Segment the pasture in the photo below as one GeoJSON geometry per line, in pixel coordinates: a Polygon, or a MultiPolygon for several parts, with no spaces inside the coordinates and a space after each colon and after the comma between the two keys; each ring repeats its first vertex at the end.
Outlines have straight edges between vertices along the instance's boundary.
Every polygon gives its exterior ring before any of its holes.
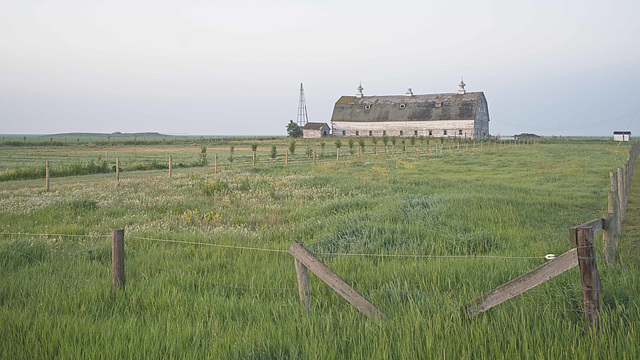
{"type": "Polygon", "coordinates": [[[199,163],[203,144],[103,145],[0,147],[0,173],[41,166],[48,159],[54,168],[70,162],[108,161],[109,169],[119,156],[124,168],[117,183],[113,172],[51,178],[51,191],[45,192],[43,179],[0,181],[0,358],[237,358],[264,359],[535,358],[639,358],[640,334],[640,255],[634,219],[638,220],[640,182],[633,181],[627,219],[628,236],[622,237],[615,268],[607,268],[602,260],[602,236],[595,238],[602,289],[600,336],[584,332],[579,270],[572,270],[470,320],[459,311],[464,304],[547,261],[544,256],[569,251],[568,228],[606,213],[610,173],[626,159],[627,146],[604,140],[546,140],[540,143],[501,146],[464,143],[460,148],[447,142],[389,147],[378,144],[378,156],[369,140],[360,157],[343,142],[339,161],[333,140],[325,140],[324,157],[319,140],[298,140],[295,155],[285,155],[289,139],[239,140],[206,146],[206,166],[175,167],[170,179],[165,168],[136,172],[136,164],[164,163],[170,154],[176,163],[199,163]],[[304,241],[305,246],[390,318],[386,321],[367,318],[311,274],[312,309],[308,312],[300,306],[293,257],[285,251],[294,240],[304,241]],[[111,229],[125,229],[126,291],[111,294],[111,229]],[[251,143],[258,143],[258,163],[252,166],[251,143]],[[274,144],[278,151],[274,158],[269,152],[274,144]],[[212,161],[218,154],[217,174],[212,161]],[[366,255],[422,255],[416,257],[366,255]],[[233,146],[235,161],[228,160],[233,146]]]}

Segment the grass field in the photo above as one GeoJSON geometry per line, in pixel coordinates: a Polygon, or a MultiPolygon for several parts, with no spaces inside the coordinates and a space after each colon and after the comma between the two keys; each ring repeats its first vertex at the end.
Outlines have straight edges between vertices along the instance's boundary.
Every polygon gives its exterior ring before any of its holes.
{"type": "MultiPolygon", "coordinates": [[[[423,143],[420,154],[385,151],[379,143],[379,156],[373,156],[370,142],[360,159],[343,143],[341,161],[335,161],[335,146],[328,140],[323,158],[318,142],[300,141],[290,164],[285,167],[283,155],[288,139],[260,142],[258,166],[252,168],[250,142],[239,142],[234,150],[238,160],[221,164],[217,175],[212,169],[212,155],[218,153],[221,160],[229,156],[229,144],[207,147],[209,167],[176,168],[170,180],[166,170],[125,171],[117,184],[112,173],[54,178],[47,193],[42,179],[0,182],[0,358],[240,358],[387,359],[410,358],[610,358],[633,359],[640,357],[639,258],[637,237],[623,237],[616,268],[608,270],[598,258],[603,289],[600,337],[584,332],[581,286],[576,268],[471,320],[462,317],[458,308],[482,294],[544,263],[545,254],[569,251],[568,228],[601,215],[606,210],[609,173],[624,162],[627,148],[609,141],[549,140],[539,144],[473,149],[427,152],[423,143]],[[299,304],[293,258],[284,251],[295,240],[300,241],[390,318],[389,322],[366,318],[311,274],[312,312],[306,312],[299,304]],[[111,295],[111,229],[125,228],[127,286],[125,291],[111,295]],[[427,258],[351,256],[343,254],[414,254],[440,256],[427,258]],[[318,164],[301,154],[308,148],[317,149],[318,164]],[[279,148],[275,161],[268,156],[272,143],[279,148]],[[162,240],[233,246],[239,248],[199,245],[162,240]]],[[[109,151],[109,159],[143,157],[198,159],[201,145],[115,147],[0,147],[0,172],[45,161],[89,160],[109,151]]],[[[639,210],[633,192],[640,184],[634,180],[626,228],[639,210]]],[[[596,241],[598,254],[602,255],[602,241],[596,241]]]]}

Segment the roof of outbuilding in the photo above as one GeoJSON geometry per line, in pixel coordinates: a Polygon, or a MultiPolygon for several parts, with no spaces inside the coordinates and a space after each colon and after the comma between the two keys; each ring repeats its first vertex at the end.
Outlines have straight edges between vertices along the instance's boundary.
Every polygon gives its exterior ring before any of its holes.
{"type": "Polygon", "coordinates": [[[304,130],[321,130],[325,127],[329,128],[328,124],[326,123],[307,122],[302,128],[304,130]]]}
{"type": "Polygon", "coordinates": [[[400,95],[388,96],[367,96],[360,98],[353,96],[343,96],[336,102],[331,121],[367,122],[386,121],[426,121],[449,120],[475,120],[479,99],[484,97],[483,92],[472,92],[464,94],[451,93],[443,94],[434,94],[407,96],[400,95]]]}

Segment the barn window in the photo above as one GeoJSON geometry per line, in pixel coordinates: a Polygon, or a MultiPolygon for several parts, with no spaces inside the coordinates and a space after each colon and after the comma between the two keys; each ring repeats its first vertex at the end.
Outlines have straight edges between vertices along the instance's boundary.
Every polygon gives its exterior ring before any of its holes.
{"type": "Polygon", "coordinates": [[[447,130],[444,130],[443,135],[447,135],[447,130]]]}
{"type": "Polygon", "coordinates": [[[463,135],[463,131],[461,130],[459,130],[458,135],[463,135]]]}
{"type": "Polygon", "coordinates": [[[400,136],[404,135],[403,134],[403,132],[401,129],[400,131],[400,136]]]}
{"type": "Polygon", "coordinates": [[[418,130],[414,131],[414,136],[418,136],[418,131],[416,131],[418,130]]]}
{"type": "Polygon", "coordinates": [[[400,104],[399,108],[400,106],[400,109],[404,109],[406,106],[406,104],[400,104]]]}
{"type": "Polygon", "coordinates": [[[365,104],[364,107],[365,110],[369,110],[371,107],[371,105],[369,104],[365,104]]]}
{"type": "Polygon", "coordinates": [[[359,136],[359,131],[356,131],[356,136],[359,136]]]}
{"type": "Polygon", "coordinates": [[[428,133],[429,137],[430,136],[434,135],[432,134],[432,130],[429,130],[428,133]]]}
{"type": "Polygon", "coordinates": [[[369,136],[373,136],[372,131],[369,131],[369,136]]]}
{"type": "Polygon", "coordinates": [[[344,129],[342,132],[343,137],[344,136],[346,135],[346,131],[344,129]]]}

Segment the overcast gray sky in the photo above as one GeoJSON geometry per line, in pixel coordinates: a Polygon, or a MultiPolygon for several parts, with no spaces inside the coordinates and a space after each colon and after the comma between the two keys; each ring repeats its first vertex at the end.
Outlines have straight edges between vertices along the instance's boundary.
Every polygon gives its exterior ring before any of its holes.
{"type": "Polygon", "coordinates": [[[284,134],[287,121],[296,119],[300,82],[304,83],[310,122],[329,122],[335,101],[342,95],[353,95],[361,81],[366,95],[403,94],[409,86],[415,94],[455,92],[462,75],[469,91],[484,91],[489,105],[491,134],[531,132],[544,135],[585,135],[610,136],[613,130],[629,130],[640,136],[640,20],[640,1],[401,1],[301,1],[177,1],[0,0],[0,133],[125,132],[152,131],[177,134],[256,135],[284,134]]]}

